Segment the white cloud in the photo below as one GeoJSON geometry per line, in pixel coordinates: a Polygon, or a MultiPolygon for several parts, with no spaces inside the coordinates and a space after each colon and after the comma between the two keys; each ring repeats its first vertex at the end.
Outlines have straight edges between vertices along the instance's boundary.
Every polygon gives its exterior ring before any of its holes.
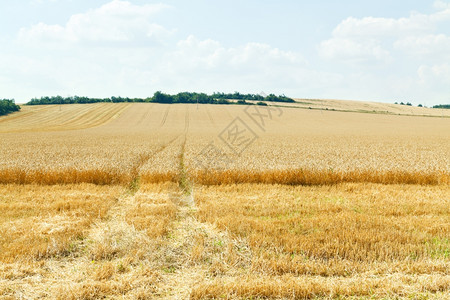
{"type": "Polygon", "coordinates": [[[435,84],[443,83],[447,84],[447,89],[450,94],[450,86],[448,85],[450,82],[450,63],[444,63],[442,64],[438,64],[430,66],[424,65],[419,67],[417,72],[420,79],[420,83],[425,85],[430,83],[435,84]]]}
{"type": "Polygon", "coordinates": [[[392,50],[400,50],[408,52],[423,53],[431,53],[432,47],[446,45],[448,36],[440,35],[433,35],[439,23],[450,20],[450,5],[441,1],[437,1],[434,6],[440,10],[430,15],[412,12],[409,17],[400,18],[396,19],[392,18],[380,18],[370,17],[358,18],[350,17],[344,20],[333,30],[331,38],[320,43],[319,48],[319,53],[323,58],[348,61],[389,61],[392,55],[392,50]],[[424,48],[428,46],[428,50],[424,48]]]}
{"type": "Polygon", "coordinates": [[[249,43],[236,47],[226,47],[217,41],[209,39],[201,41],[192,35],[185,39],[178,42],[175,50],[166,53],[157,67],[158,81],[166,83],[170,81],[177,90],[203,90],[208,91],[227,90],[232,91],[237,90],[258,92],[268,86],[276,87],[280,93],[289,85],[299,86],[300,82],[296,80],[296,74],[307,72],[305,68],[306,62],[300,53],[284,51],[266,44],[256,43],[249,43]]]}
{"type": "MultiPolygon", "coordinates": [[[[263,43],[249,43],[234,47],[228,47],[215,40],[209,39],[203,40],[190,36],[172,45],[166,45],[156,48],[130,47],[96,47],[87,49],[85,44],[81,44],[77,47],[68,47],[62,51],[56,46],[50,43],[48,48],[43,51],[35,51],[32,56],[22,57],[18,54],[14,54],[8,60],[0,61],[0,68],[11,70],[11,78],[27,76],[43,80],[30,80],[31,86],[24,90],[28,98],[45,95],[71,95],[75,94],[102,97],[114,95],[147,97],[157,90],[169,92],[177,92],[186,90],[207,92],[226,91],[258,92],[262,90],[277,93],[288,93],[300,89],[322,86],[319,82],[325,83],[332,81],[329,75],[324,75],[306,68],[307,64],[300,53],[282,50],[263,43]]],[[[61,28],[57,26],[49,28],[45,24],[35,27],[36,31],[43,26],[43,31],[58,35],[61,28]]]]}
{"type": "Polygon", "coordinates": [[[360,62],[375,59],[379,61],[387,61],[391,59],[390,53],[386,50],[375,40],[369,40],[361,42],[355,40],[342,38],[334,38],[321,42],[319,52],[321,56],[327,59],[334,59],[344,61],[360,62]]]}
{"type": "Polygon", "coordinates": [[[367,17],[360,19],[350,17],[340,23],[333,31],[333,37],[356,38],[364,38],[398,36],[428,32],[434,28],[434,23],[431,16],[414,13],[407,18],[391,19],[393,18],[381,18],[367,17]]]}
{"type": "Polygon", "coordinates": [[[23,43],[28,44],[35,44],[33,43],[46,44],[51,43],[63,45],[67,43],[83,43],[100,45],[105,44],[120,44],[130,46],[137,44],[150,45],[161,41],[159,40],[171,32],[159,25],[152,22],[151,17],[169,6],[161,4],[156,4],[134,5],[127,1],[114,0],[98,8],[90,10],[86,13],[73,15],[64,26],[39,23],[28,28],[22,28],[19,33],[18,40],[23,43]]]}
{"type": "MultiPolygon", "coordinates": [[[[349,95],[361,99],[361,95],[367,95],[367,98],[380,99],[403,99],[408,98],[412,101],[426,103],[431,101],[435,103],[447,102],[450,91],[450,40],[448,33],[448,25],[450,21],[450,2],[436,1],[434,5],[435,12],[428,14],[413,12],[407,17],[399,18],[383,18],[367,17],[359,18],[349,17],[338,24],[332,32],[330,38],[319,43],[318,48],[319,57],[330,63],[331,69],[343,74],[342,89],[335,87],[333,92],[337,98],[340,94],[349,95]]],[[[329,90],[334,89],[329,85],[329,90]]]]}
{"type": "Polygon", "coordinates": [[[450,36],[442,34],[429,34],[431,35],[415,36],[411,36],[397,40],[394,44],[395,48],[412,55],[429,57],[430,56],[436,56],[437,54],[438,59],[445,58],[450,59],[450,36]]]}
{"type": "Polygon", "coordinates": [[[102,6],[71,17],[63,24],[39,23],[21,30],[17,37],[18,43],[5,42],[6,47],[0,49],[0,91],[15,90],[11,97],[27,102],[31,97],[60,94],[66,96],[75,94],[102,97],[117,95],[133,97],[147,97],[157,90],[168,92],[191,91],[213,92],[217,91],[266,92],[283,93],[295,97],[344,98],[393,101],[407,98],[412,100],[429,99],[430,94],[436,102],[448,101],[450,77],[450,38],[442,27],[443,20],[449,20],[450,4],[436,1],[437,12],[429,15],[414,13],[405,18],[347,18],[337,25],[328,39],[318,43],[319,57],[312,56],[306,60],[300,52],[281,49],[269,44],[248,42],[235,46],[229,46],[216,39],[200,39],[193,35],[178,35],[155,23],[155,15],[165,10],[167,6],[159,4],[136,5],[126,1],[114,0],[102,6]]]}
{"type": "Polygon", "coordinates": [[[306,62],[300,54],[288,51],[283,51],[277,48],[274,48],[266,44],[256,43],[248,43],[239,47],[226,48],[216,41],[210,39],[201,41],[191,35],[186,39],[177,43],[177,50],[171,53],[167,57],[167,61],[173,65],[178,67],[182,66],[190,68],[213,69],[218,69],[222,68],[254,71],[255,70],[269,69],[275,65],[294,65],[303,64],[306,62]]]}
{"type": "Polygon", "coordinates": [[[449,2],[441,1],[443,0],[439,0],[434,2],[433,7],[439,10],[443,10],[450,9],[450,4],[449,2]]]}

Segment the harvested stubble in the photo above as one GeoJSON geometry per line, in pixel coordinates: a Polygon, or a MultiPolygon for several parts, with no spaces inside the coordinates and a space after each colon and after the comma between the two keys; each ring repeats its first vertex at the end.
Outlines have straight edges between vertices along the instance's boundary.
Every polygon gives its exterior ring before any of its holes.
{"type": "Polygon", "coordinates": [[[301,297],[312,298],[316,296],[409,296],[421,293],[443,292],[448,295],[450,288],[450,246],[448,238],[450,234],[450,190],[449,186],[391,185],[346,183],[332,186],[293,187],[274,185],[245,184],[221,186],[205,186],[197,191],[198,216],[201,221],[213,223],[220,229],[227,230],[235,236],[247,239],[253,254],[249,273],[242,277],[220,278],[200,284],[194,290],[194,298],[235,297],[301,297]],[[272,284],[279,280],[284,284],[272,284]]]}
{"type": "Polygon", "coordinates": [[[280,276],[250,276],[237,279],[233,278],[223,278],[205,281],[194,288],[191,295],[191,299],[437,299],[447,299],[450,295],[448,291],[450,276],[429,275],[423,276],[407,276],[394,274],[380,277],[360,276],[353,278],[344,278],[337,280],[333,278],[310,276],[295,277],[290,275],[280,276]]]}
{"type": "Polygon", "coordinates": [[[134,204],[127,208],[125,217],[128,223],[132,225],[138,230],[144,231],[149,237],[154,238],[161,237],[167,234],[170,223],[175,219],[177,210],[176,204],[170,199],[171,191],[177,191],[177,185],[172,183],[167,183],[160,185],[152,185],[146,184],[141,186],[139,191],[135,196],[134,204]]]}
{"type": "Polygon", "coordinates": [[[92,223],[105,217],[108,210],[115,202],[123,188],[116,186],[100,186],[85,184],[78,185],[54,186],[49,187],[36,185],[0,185],[0,261],[7,262],[26,259],[37,260],[54,256],[69,255],[76,250],[71,248],[77,240],[84,239],[92,223]]]}
{"type": "MultiPolygon", "coordinates": [[[[11,196],[0,197],[1,203],[8,203],[9,217],[6,213],[0,217],[0,228],[12,233],[11,239],[17,238],[14,233],[19,229],[36,240],[18,239],[25,250],[25,244],[29,249],[13,257],[0,257],[4,259],[0,265],[0,297],[12,298],[85,299],[114,298],[139,299],[152,298],[163,293],[160,289],[163,279],[162,274],[169,264],[165,259],[166,252],[165,239],[171,223],[175,217],[176,208],[170,193],[178,190],[177,184],[142,185],[135,195],[125,192],[123,187],[115,186],[73,185],[44,187],[33,185],[22,186],[10,185],[3,186],[2,192],[11,196]],[[67,247],[43,256],[34,252],[40,240],[35,238],[45,222],[45,232],[40,232],[51,241],[51,250],[62,241],[67,247]],[[82,232],[82,239],[74,239],[69,244],[57,234],[63,234],[67,240],[72,232],[82,232]],[[119,200],[112,205],[107,197],[112,192],[120,195],[119,200]],[[19,222],[29,221],[31,217],[35,221],[26,228],[19,228],[19,222]],[[62,204],[66,209],[60,210],[55,208],[62,204]],[[32,211],[24,209],[31,206],[32,211]],[[36,205],[32,207],[31,200],[36,205]],[[94,215],[93,219],[86,220],[94,215]],[[16,225],[9,229],[11,224],[16,225]],[[56,204],[54,199],[59,199],[56,204]]],[[[0,246],[9,251],[14,242],[0,240],[0,246]]]]}
{"type": "Polygon", "coordinates": [[[76,129],[89,128],[102,125],[117,117],[131,105],[127,103],[111,105],[107,103],[98,103],[96,104],[81,104],[58,106],[60,105],[30,106],[23,106],[20,112],[4,117],[0,118],[0,132],[15,132],[71,130],[76,129]]]}

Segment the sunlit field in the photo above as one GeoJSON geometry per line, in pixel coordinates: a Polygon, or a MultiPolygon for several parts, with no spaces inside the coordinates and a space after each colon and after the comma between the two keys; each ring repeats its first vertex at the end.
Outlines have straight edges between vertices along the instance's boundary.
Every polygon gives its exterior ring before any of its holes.
{"type": "Polygon", "coordinates": [[[450,202],[450,188],[441,186],[392,185],[347,183],[330,186],[292,186],[249,184],[214,187],[202,187],[197,194],[199,221],[213,223],[217,228],[228,231],[233,237],[245,240],[251,251],[245,270],[235,268],[231,257],[210,266],[211,278],[195,287],[194,292],[195,298],[212,297],[249,297],[256,295],[267,297],[303,297],[328,296],[332,297],[357,295],[361,296],[392,297],[439,292],[447,293],[450,286],[449,268],[450,202]],[[222,275],[214,277],[217,272],[222,275]]]}
{"type": "Polygon", "coordinates": [[[327,108],[328,102],[312,103],[310,108],[263,106],[135,103],[131,104],[97,104],[25,107],[20,111],[0,118],[0,299],[99,299],[142,299],[151,298],[196,299],[445,299],[450,297],[450,117],[427,110],[427,116],[400,106],[387,107],[387,112],[364,110],[350,102],[327,108]]]}

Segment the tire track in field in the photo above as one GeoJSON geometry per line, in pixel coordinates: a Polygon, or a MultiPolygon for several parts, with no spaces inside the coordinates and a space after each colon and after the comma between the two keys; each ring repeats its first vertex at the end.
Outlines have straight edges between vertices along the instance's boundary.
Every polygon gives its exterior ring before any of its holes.
{"type": "Polygon", "coordinates": [[[140,126],[145,120],[149,119],[149,116],[154,107],[152,104],[147,104],[150,106],[145,108],[147,108],[145,112],[144,112],[139,120],[135,126],[136,127],[140,126]]]}
{"type": "Polygon", "coordinates": [[[208,115],[209,119],[211,123],[215,128],[216,125],[214,119],[213,119],[210,111],[207,104],[206,106],[205,104],[206,111],[208,115]]]}
{"type": "Polygon", "coordinates": [[[142,168],[153,158],[157,155],[162,152],[181,137],[183,136],[183,132],[172,139],[168,142],[158,147],[155,151],[148,153],[140,153],[136,161],[131,170],[131,180],[128,186],[129,191],[133,194],[139,190],[140,184],[140,180],[142,168]]]}
{"type": "Polygon", "coordinates": [[[224,111],[225,111],[231,121],[233,118],[233,117],[226,106],[223,106],[224,111]]]}
{"type": "Polygon", "coordinates": [[[164,114],[163,119],[162,119],[160,124],[160,128],[164,126],[166,122],[169,112],[170,108],[171,108],[171,104],[168,104],[164,114]]]}
{"type": "Polygon", "coordinates": [[[185,121],[185,127],[184,131],[185,135],[185,142],[186,140],[186,136],[189,130],[190,122],[190,117],[189,106],[186,106],[185,121]]]}
{"type": "MultiPolygon", "coordinates": [[[[127,216],[131,208],[138,206],[137,193],[139,189],[139,185],[134,186],[130,183],[117,197],[115,202],[109,209],[105,217],[93,223],[87,231],[84,238],[76,241],[72,245],[74,254],[70,257],[56,258],[47,266],[50,277],[48,281],[40,279],[38,284],[47,288],[44,293],[48,298],[57,299],[84,299],[87,291],[97,298],[106,298],[104,294],[110,298],[123,297],[135,299],[134,288],[123,291],[107,290],[108,291],[90,290],[90,288],[97,288],[99,283],[106,284],[121,284],[121,280],[128,281],[130,273],[141,276],[145,277],[140,268],[144,265],[149,268],[148,256],[153,255],[147,247],[152,244],[152,240],[143,230],[139,230],[129,223],[127,216]],[[114,278],[98,279],[93,279],[96,273],[90,274],[93,267],[100,269],[102,266],[119,265],[127,261],[128,257],[135,257],[134,251],[139,251],[146,254],[147,258],[138,258],[139,265],[131,267],[124,272],[113,269],[114,278]],[[82,295],[76,297],[72,295],[82,295]]],[[[137,163],[138,168],[142,167],[147,161],[181,138],[184,133],[180,133],[167,142],[162,144],[147,157],[139,156],[137,163]]],[[[154,295],[155,284],[153,282],[146,291],[146,298],[154,295]]],[[[145,282],[137,279],[134,283],[140,288],[147,287],[145,282]]],[[[36,291],[30,290],[30,295],[34,295],[36,291]]],[[[152,194],[147,196],[151,198],[152,194]]]]}
{"type": "MultiPolygon", "coordinates": [[[[168,243],[161,253],[165,253],[163,260],[170,261],[172,266],[176,266],[174,272],[167,273],[163,275],[163,284],[160,288],[160,293],[163,299],[189,299],[193,288],[207,278],[211,276],[210,271],[214,261],[223,261],[224,252],[217,252],[216,241],[223,241],[227,244],[238,249],[249,249],[248,244],[244,241],[233,240],[226,231],[219,230],[211,224],[199,222],[196,217],[197,208],[194,196],[194,186],[190,179],[185,157],[187,140],[190,123],[190,117],[189,110],[187,107],[185,118],[185,127],[184,138],[180,148],[179,161],[178,191],[172,191],[169,197],[178,208],[177,217],[173,223],[169,235],[168,243]],[[204,250],[204,255],[208,256],[209,263],[198,257],[198,247],[203,248],[205,241],[207,246],[204,250]]],[[[248,268],[251,260],[251,254],[249,250],[249,254],[244,258],[242,264],[248,268]]]]}

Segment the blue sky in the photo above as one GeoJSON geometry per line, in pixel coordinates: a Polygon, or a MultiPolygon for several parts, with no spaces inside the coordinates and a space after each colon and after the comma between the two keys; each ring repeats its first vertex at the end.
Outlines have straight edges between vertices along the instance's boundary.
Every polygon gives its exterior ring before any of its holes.
{"type": "Polygon", "coordinates": [[[0,2],[0,98],[15,98],[17,102],[27,102],[30,98],[48,95],[83,95],[95,97],[121,96],[138,97],[150,96],[157,90],[172,93],[183,91],[224,92],[274,93],[303,98],[324,98],[365,100],[386,102],[407,101],[429,105],[450,102],[450,1],[267,1],[154,1],[126,0],[20,0],[0,2]]]}

